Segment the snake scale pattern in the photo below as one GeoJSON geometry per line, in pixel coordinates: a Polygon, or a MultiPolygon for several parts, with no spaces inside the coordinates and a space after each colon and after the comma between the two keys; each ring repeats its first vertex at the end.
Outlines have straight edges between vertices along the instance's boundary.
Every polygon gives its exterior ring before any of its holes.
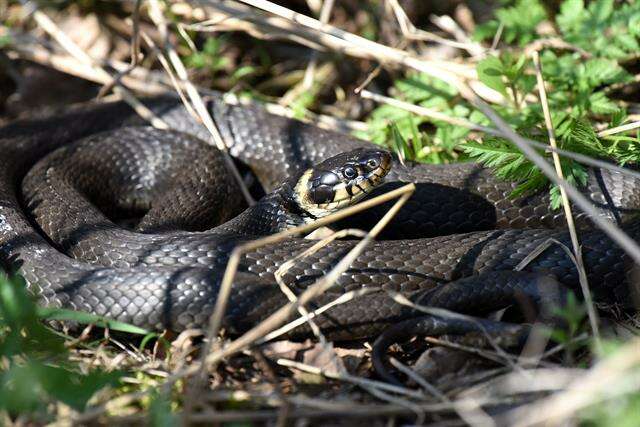
{"type": "MultiPolygon", "coordinates": [[[[288,226],[287,202],[280,197],[279,185],[333,155],[360,148],[375,148],[369,142],[268,113],[258,105],[228,105],[215,96],[207,104],[234,161],[251,169],[268,195],[262,202],[244,211],[242,198],[218,153],[199,139],[209,140],[206,130],[193,122],[178,100],[168,96],[146,100],[147,105],[173,129],[169,132],[150,129],[123,103],[84,105],[54,117],[16,122],[0,129],[0,260],[7,267],[17,269],[44,304],[87,311],[148,328],[178,330],[205,325],[215,303],[219,283],[231,249],[239,243],[288,226]],[[136,231],[119,225],[129,217],[145,214],[136,231]]],[[[314,302],[319,305],[333,300],[343,292],[370,287],[399,292],[413,300],[478,315],[510,302],[514,291],[555,279],[568,288],[579,289],[576,268],[561,246],[553,244],[527,266],[523,277],[510,273],[527,255],[551,238],[571,246],[562,212],[550,209],[547,192],[513,199],[509,196],[515,185],[499,180],[481,166],[473,163],[449,165],[402,165],[395,160],[380,192],[413,181],[416,192],[385,230],[382,239],[370,245],[339,279],[337,285],[314,302]]],[[[287,302],[272,275],[281,264],[313,244],[309,239],[293,238],[250,252],[242,258],[224,322],[230,333],[241,333],[287,302]]],[[[592,230],[586,215],[578,211],[576,215],[589,282],[598,300],[633,305],[632,290],[639,286],[632,261],[600,231],[592,230]]],[[[321,329],[332,339],[371,337],[412,314],[411,310],[392,301],[385,292],[376,292],[331,309],[316,320],[321,329]]],[[[632,217],[640,206],[640,181],[618,173],[591,169],[587,185],[581,189],[611,220],[618,221],[632,238],[640,240],[640,223],[632,217]]],[[[332,268],[356,242],[342,239],[297,262],[284,279],[298,293],[332,268]]],[[[385,212],[384,206],[346,220],[341,226],[369,227],[385,212]]],[[[303,326],[295,333],[306,334],[303,326]]]]}

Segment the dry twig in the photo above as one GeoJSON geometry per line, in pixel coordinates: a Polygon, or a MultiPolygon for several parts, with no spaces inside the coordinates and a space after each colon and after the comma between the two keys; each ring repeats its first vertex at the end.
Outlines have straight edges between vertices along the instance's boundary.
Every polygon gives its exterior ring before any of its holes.
{"type": "Polygon", "coordinates": [[[320,219],[311,224],[301,226],[236,247],[231,254],[220,288],[209,330],[211,339],[216,336],[221,324],[230,292],[233,279],[242,255],[263,246],[274,243],[290,236],[333,222],[374,205],[399,197],[397,201],[366,236],[355,245],[340,262],[335,265],[333,269],[303,292],[295,303],[290,303],[274,313],[258,325],[221,350],[207,356],[207,363],[212,364],[227,356],[245,348],[283,323],[300,307],[322,293],[333,284],[338,277],[346,270],[362,251],[382,229],[408,199],[415,189],[414,184],[409,184],[402,187],[320,219]]]}
{"type": "Polygon", "coordinates": [[[520,427],[544,424],[549,425],[559,425],[575,415],[579,410],[598,403],[617,398],[630,392],[639,390],[640,374],[638,368],[640,364],[640,339],[636,338],[627,344],[615,354],[600,362],[587,372],[570,383],[566,391],[552,395],[545,399],[511,411],[505,415],[504,420],[507,424],[520,427]]]}
{"type": "Polygon", "coordinates": [[[300,370],[306,372],[327,377],[328,378],[349,382],[364,387],[370,387],[376,389],[394,393],[412,398],[421,400],[425,398],[425,396],[422,392],[391,384],[384,382],[357,377],[349,374],[326,371],[321,368],[286,359],[278,359],[277,362],[280,365],[300,370]]]}
{"type": "MultiPolygon", "coordinates": [[[[591,328],[596,340],[596,345],[600,346],[600,338],[597,313],[596,313],[583,262],[581,246],[578,240],[577,233],[570,203],[566,190],[561,187],[560,190],[566,220],[573,248],[574,258],[578,272],[579,280],[587,309],[591,328]]],[[[557,148],[555,133],[552,122],[546,92],[538,51],[531,53],[536,70],[536,75],[540,99],[547,129],[550,144],[553,148],[557,148]]],[[[560,179],[564,179],[563,172],[558,153],[553,152],[552,156],[557,175],[560,179]]]]}
{"type": "Polygon", "coordinates": [[[187,71],[179,56],[170,42],[168,37],[167,26],[162,7],[157,0],[149,0],[150,10],[150,16],[159,29],[164,41],[164,46],[168,58],[168,62],[172,65],[173,70],[180,81],[183,84],[191,102],[192,109],[198,113],[197,119],[204,125],[211,135],[216,146],[223,154],[223,157],[227,166],[233,175],[247,203],[251,205],[255,203],[246,186],[237,168],[228,154],[227,148],[219,131],[206,107],[204,102],[200,94],[194,85],[189,80],[187,71]]]}

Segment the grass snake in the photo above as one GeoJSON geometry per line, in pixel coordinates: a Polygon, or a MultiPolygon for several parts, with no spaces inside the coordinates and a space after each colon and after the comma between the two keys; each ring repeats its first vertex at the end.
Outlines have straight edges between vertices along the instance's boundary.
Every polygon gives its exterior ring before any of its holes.
{"type": "MultiPolygon", "coordinates": [[[[539,300],[556,283],[579,290],[576,268],[561,246],[554,244],[529,263],[522,274],[513,274],[513,268],[535,249],[551,239],[571,246],[561,210],[551,210],[547,191],[516,198],[509,196],[516,185],[496,178],[488,170],[474,163],[444,165],[400,164],[366,141],[268,113],[258,105],[230,105],[215,96],[206,103],[229,151],[240,167],[251,169],[268,195],[244,212],[243,200],[218,153],[200,140],[209,140],[206,130],[192,120],[177,98],[167,96],[144,100],[148,107],[173,129],[164,131],[149,128],[122,102],[83,105],[53,117],[13,122],[0,131],[0,257],[6,267],[17,269],[44,304],[79,309],[148,328],[177,330],[205,325],[213,308],[220,279],[231,249],[239,243],[322,215],[298,195],[298,185],[315,190],[310,197],[327,204],[338,194],[328,186],[342,185],[338,193],[361,191],[339,183],[330,175],[314,176],[312,166],[340,153],[338,169],[344,174],[344,163],[356,164],[360,182],[370,185],[362,175],[368,161],[393,163],[384,183],[374,194],[413,181],[417,191],[384,232],[382,239],[369,246],[339,279],[337,285],[314,302],[324,305],[344,292],[369,287],[398,292],[417,303],[478,315],[512,304],[518,292],[539,300]]],[[[230,333],[242,333],[288,301],[274,282],[273,273],[283,263],[313,244],[309,239],[294,238],[248,253],[242,258],[224,322],[230,333]]],[[[602,232],[591,229],[588,217],[578,210],[576,216],[589,283],[598,301],[632,306],[638,281],[632,261],[602,232]]],[[[414,310],[394,302],[385,292],[377,292],[333,308],[315,320],[327,336],[334,339],[372,338],[390,326],[417,315],[414,310]]],[[[640,238],[640,222],[632,218],[640,205],[639,180],[612,171],[589,169],[588,183],[581,189],[607,217],[620,223],[633,239],[640,238]]],[[[296,293],[330,270],[355,243],[345,240],[334,242],[296,263],[284,278],[296,293]]],[[[460,332],[470,329],[464,321],[450,322],[423,319],[422,330],[460,332]]],[[[345,220],[341,226],[369,227],[385,212],[385,206],[345,220]]],[[[413,332],[416,322],[411,327],[395,326],[405,333],[413,332]]],[[[389,334],[378,347],[379,352],[394,334],[389,334]]],[[[295,334],[309,333],[303,326],[295,334]]]]}

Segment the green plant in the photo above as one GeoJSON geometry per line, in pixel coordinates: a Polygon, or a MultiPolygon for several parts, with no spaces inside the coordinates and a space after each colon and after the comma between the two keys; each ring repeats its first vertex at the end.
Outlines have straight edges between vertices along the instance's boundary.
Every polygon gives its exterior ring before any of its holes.
{"type": "Polygon", "coordinates": [[[117,386],[123,373],[119,371],[108,371],[99,368],[83,369],[76,363],[69,360],[69,353],[65,346],[66,337],[44,325],[42,321],[61,320],[68,320],[79,323],[93,323],[107,325],[121,331],[139,334],[147,332],[141,329],[121,323],[113,323],[97,316],[68,310],[43,308],[36,305],[27,291],[25,280],[21,276],[0,274],[0,410],[5,410],[11,413],[42,413],[47,404],[52,401],[59,401],[77,410],[82,410],[97,391],[109,386],[117,386]]]}
{"type": "Polygon", "coordinates": [[[640,391],[635,393],[627,394],[599,405],[595,405],[581,412],[582,423],[586,426],[611,427],[635,427],[640,425],[640,391]]]}
{"type": "MultiPolygon", "coordinates": [[[[585,61],[576,53],[557,54],[547,50],[541,57],[545,84],[551,88],[548,99],[553,124],[559,147],[596,158],[611,159],[619,163],[634,162],[639,160],[637,147],[629,142],[639,139],[620,135],[600,138],[593,129],[601,117],[607,117],[611,123],[621,123],[626,119],[626,113],[603,89],[609,85],[628,81],[630,76],[619,64],[609,59],[595,58],[585,61]]],[[[541,142],[546,142],[546,128],[541,107],[538,103],[522,101],[533,95],[535,79],[530,61],[523,55],[517,58],[505,53],[499,57],[490,57],[480,62],[477,68],[479,77],[482,82],[501,93],[510,103],[496,108],[502,116],[506,118],[518,133],[541,142]]],[[[462,147],[468,155],[495,169],[498,176],[520,183],[513,195],[517,196],[529,191],[539,190],[549,183],[537,167],[524,157],[511,142],[503,138],[485,137],[480,143],[471,141],[462,147]]],[[[585,184],[587,176],[585,167],[574,161],[563,158],[561,163],[565,177],[571,184],[585,184]]],[[[557,208],[561,204],[559,189],[553,185],[551,192],[551,207],[557,208]]]]}
{"type": "Polygon", "coordinates": [[[640,6],[637,1],[619,2],[612,0],[599,0],[590,2],[586,6],[584,0],[567,0],[562,3],[559,14],[556,18],[557,25],[564,39],[568,42],[583,48],[596,55],[616,59],[622,59],[636,55],[640,47],[639,43],[640,31],[640,6]]]}
{"type": "MultiPolygon", "coordinates": [[[[604,396],[614,394],[615,397],[607,399],[601,403],[592,405],[580,412],[581,424],[587,426],[612,427],[634,427],[640,424],[640,390],[638,386],[640,379],[640,365],[636,363],[624,370],[624,374],[617,383],[607,389],[603,387],[601,391],[604,396]]],[[[608,358],[615,357],[627,344],[623,341],[610,339],[601,341],[601,351],[599,355],[604,363],[608,358]]]]}
{"type": "Polygon", "coordinates": [[[476,40],[481,40],[494,37],[502,26],[502,39],[508,43],[515,42],[522,46],[536,38],[538,25],[546,19],[546,12],[540,1],[536,0],[519,0],[509,7],[504,7],[497,9],[495,13],[496,19],[490,21],[478,27],[475,34],[476,40]]]}
{"type": "Polygon", "coordinates": [[[300,119],[302,119],[307,116],[308,112],[309,112],[308,107],[315,103],[317,100],[317,94],[319,90],[319,84],[313,83],[311,87],[308,91],[306,91],[295,98],[288,106],[293,112],[293,117],[300,119]]]}
{"type": "MultiPolygon", "coordinates": [[[[631,27],[640,22],[640,2],[630,2],[615,8],[612,0],[597,0],[585,6],[581,0],[564,0],[553,24],[558,27],[559,35],[576,48],[558,51],[548,49],[541,51],[541,61],[553,126],[560,148],[598,158],[612,160],[620,164],[635,163],[640,160],[640,139],[638,133],[599,136],[594,129],[604,126],[615,127],[628,121],[624,104],[615,98],[615,86],[633,81],[621,62],[636,52],[640,36],[640,26],[631,27]],[[579,49],[588,49],[588,55],[579,49]]],[[[508,139],[481,134],[470,140],[468,128],[423,117],[386,104],[375,109],[369,117],[370,131],[368,136],[375,142],[393,147],[402,157],[424,162],[441,163],[473,159],[493,168],[498,176],[519,183],[512,196],[540,190],[549,186],[547,179],[508,139]]],[[[501,94],[505,102],[493,107],[519,134],[543,143],[548,143],[545,122],[536,87],[535,69],[528,55],[520,48],[541,37],[537,30],[538,25],[549,18],[539,2],[519,1],[497,10],[496,19],[477,29],[477,40],[492,39],[501,26],[503,42],[516,44],[515,48],[505,49],[478,62],[476,68],[479,80],[490,88],[501,94]]],[[[423,74],[409,73],[396,81],[392,93],[396,98],[481,125],[492,126],[484,116],[458,96],[456,88],[423,74]]],[[[561,164],[566,179],[573,184],[584,184],[587,177],[586,167],[563,157],[561,164]]],[[[551,186],[551,206],[557,209],[561,203],[559,188],[551,186]]],[[[550,154],[539,150],[540,155],[550,158],[550,154]]]]}
{"type": "Polygon", "coordinates": [[[11,36],[9,35],[3,35],[1,36],[0,37],[0,48],[2,48],[11,45],[13,42],[13,40],[11,36]]]}
{"type": "Polygon", "coordinates": [[[155,427],[168,427],[177,425],[179,420],[177,416],[172,411],[172,403],[165,395],[156,392],[152,396],[152,398],[149,404],[148,417],[148,425],[155,427]]]}
{"type": "Polygon", "coordinates": [[[212,75],[224,69],[229,65],[229,59],[222,55],[221,51],[225,37],[211,37],[206,40],[201,50],[192,52],[191,54],[185,57],[185,65],[198,69],[207,69],[212,75]]]}
{"type": "Polygon", "coordinates": [[[213,77],[227,73],[233,85],[242,79],[256,73],[256,67],[249,65],[243,65],[229,71],[231,61],[223,52],[227,39],[225,35],[217,37],[208,37],[201,49],[191,53],[184,58],[185,64],[189,67],[196,69],[205,70],[213,77]]]}
{"type": "Polygon", "coordinates": [[[559,344],[565,345],[565,360],[569,363],[573,363],[575,351],[586,344],[583,342],[576,342],[576,338],[584,331],[587,312],[583,303],[579,302],[574,293],[569,291],[566,303],[563,307],[553,310],[553,314],[560,320],[561,326],[556,327],[549,329],[549,335],[552,340],[559,344]]]}
{"type": "MultiPolygon", "coordinates": [[[[389,146],[398,152],[406,159],[432,163],[446,163],[463,160],[467,158],[460,148],[469,132],[466,128],[420,116],[390,105],[382,105],[374,110],[368,120],[370,130],[363,135],[376,143],[389,146]]],[[[458,97],[455,88],[441,81],[424,74],[411,72],[403,79],[396,80],[393,89],[394,95],[402,100],[447,114],[453,117],[462,118],[486,125],[488,120],[475,111],[458,97]]]]}

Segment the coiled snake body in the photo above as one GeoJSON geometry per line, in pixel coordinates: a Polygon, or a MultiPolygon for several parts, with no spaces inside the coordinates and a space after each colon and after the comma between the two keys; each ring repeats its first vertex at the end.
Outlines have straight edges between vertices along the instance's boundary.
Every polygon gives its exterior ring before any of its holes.
{"type": "MultiPolygon", "coordinates": [[[[215,302],[218,284],[232,247],[251,238],[251,229],[262,234],[293,225],[301,218],[291,214],[291,198],[278,191],[240,215],[242,200],[221,160],[197,138],[209,139],[204,128],[194,124],[177,99],[164,97],[147,101],[150,108],[175,130],[161,132],[146,127],[127,106],[120,103],[87,106],[53,118],[13,123],[0,131],[0,256],[6,264],[16,266],[45,304],[80,309],[148,328],[180,329],[205,325],[215,302]],[[112,222],[147,213],[134,232],[112,222]],[[211,220],[227,221],[214,232],[198,232],[213,226],[211,220]]],[[[477,164],[403,166],[395,162],[381,191],[408,181],[416,183],[416,193],[385,231],[385,239],[371,244],[339,279],[337,286],[315,301],[318,305],[332,300],[344,292],[371,286],[399,292],[416,301],[479,315],[511,302],[514,291],[532,286],[533,294],[553,276],[566,287],[578,289],[578,276],[574,265],[560,245],[552,245],[527,265],[525,275],[513,276],[512,269],[538,246],[552,239],[570,246],[567,232],[553,228],[565,224],[561,211],[550,210],[548,196],[543,193],[512,199],[513,185],[497,179],[477,164]]],[[[374,146],[362,140],[269,114],[257,106],[232,106],[214,98],[208,106],[232,157],[252,169],[267,192],[275,189],[295,176],[335,154],[374,146]]],[[[283,263],[314,243],[304,239],[290,239],[246,254],[241,261],[239,279],[234,286],[225,323],[230,332],[242,332],[288,301],[273,281],[273,272],[283,263]]],[[[587,229],[580,233],[589,282],[599,300],[631,305],[629,285],[637,286],[631,260],[601,232],[587,229]]],[[[315,320],[331,338],[344,339],[374,336],[388,326],[412,315],[410,310],[394,302],[384,293],[373,293],[334,308],[315,320]]],[[[623,229],[635,239],[640,238],[640,222],[629,219],[640,206],[640,181],[605,170],[590,170],[588,185],[581,190],[610,218],[625,224],[623,229]]],[[[296,263],[284,278],[297,293],[333,267],[355,242],[338,240],[296,263]]],[[[358,216],[347,223],[363,228],[373,223],[384,209],[358,216]]],[[[588,218],[579,211],[576,216],[579,225],[588,225],[588,218]]]]}

